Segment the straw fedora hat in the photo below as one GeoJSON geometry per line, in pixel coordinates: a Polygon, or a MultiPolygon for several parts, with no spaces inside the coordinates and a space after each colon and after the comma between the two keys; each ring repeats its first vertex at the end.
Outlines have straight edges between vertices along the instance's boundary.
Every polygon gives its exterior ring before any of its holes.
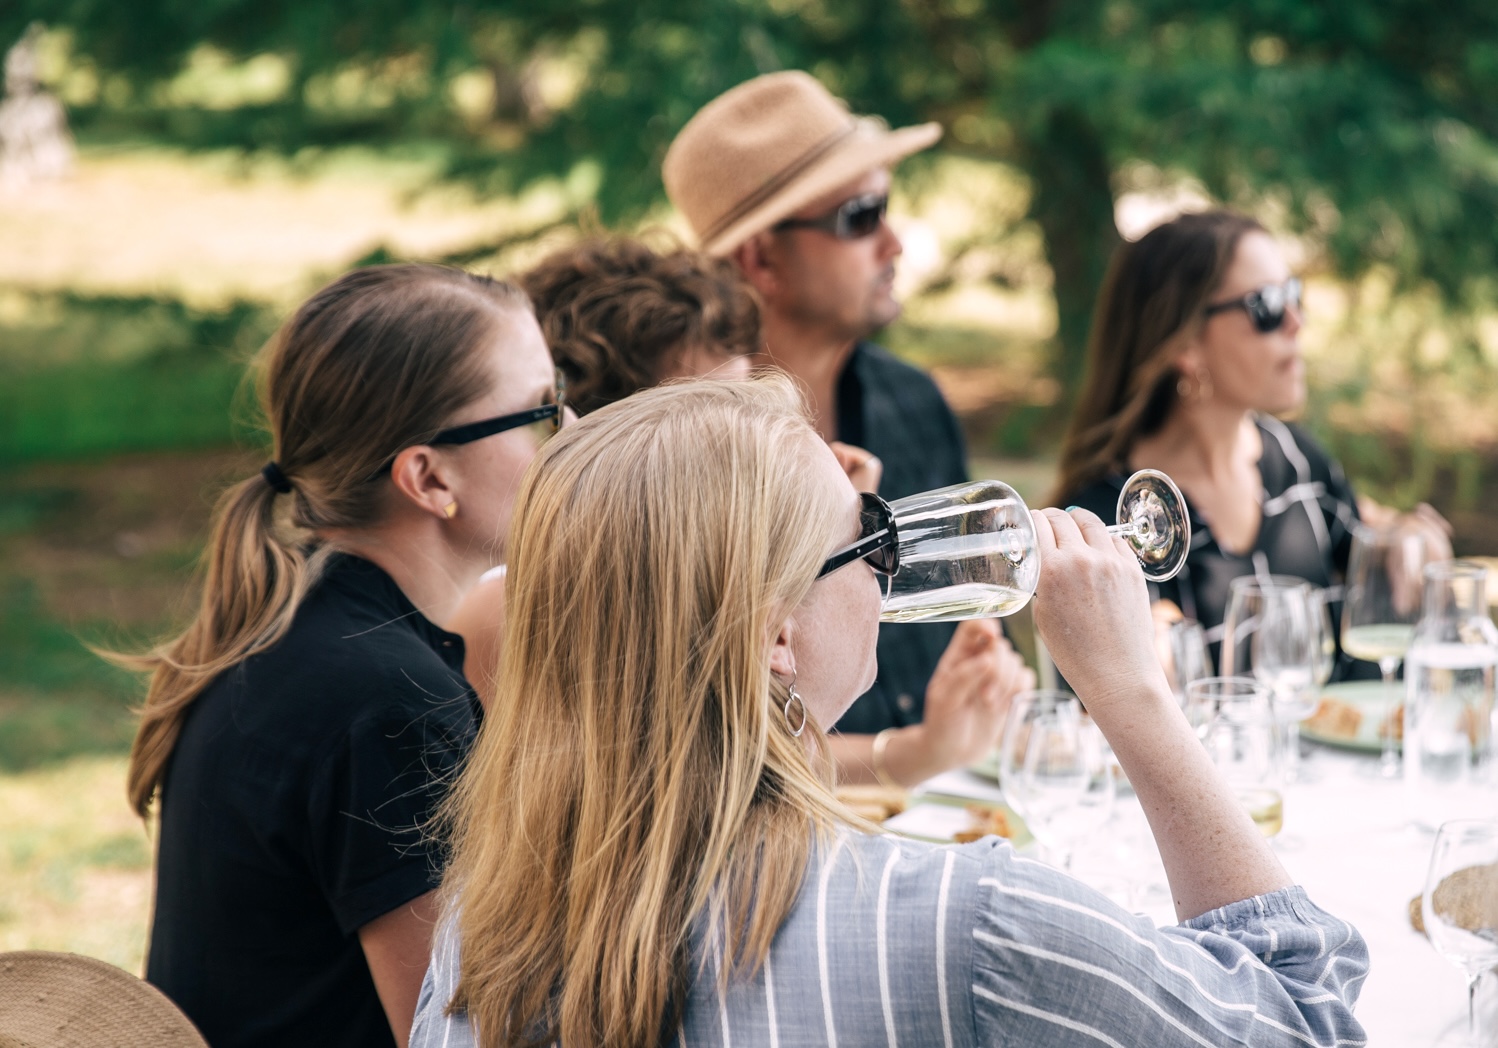
{"type": "Polygon", "coordinates": [[[857,117],[813,77],[798,70],[763,75],[734,87],[699,110],[678,134],[665,155],[662,174],[668,197],[689,222],[704,252],[724,256],[753,236],[842,185],[932,145],[941,135],[940,124],[929,123],[891,131],[880,118],[857,117]]]}
{"type": "Polygon", "coordinates": [[[0,1048],[207,1048],[207,1044],[189,1020],[159,990],[106,962],[76,954],[27,951],[0,954],[0,1048]]]}

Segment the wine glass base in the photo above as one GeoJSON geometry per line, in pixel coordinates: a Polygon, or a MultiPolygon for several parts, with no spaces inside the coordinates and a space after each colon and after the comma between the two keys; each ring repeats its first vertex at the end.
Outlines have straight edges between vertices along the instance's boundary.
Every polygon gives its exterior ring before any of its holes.
{"type": "Polygon", "coordinates": [[[1116,509],[1118,523],[1129,529],[1125,537],[1140,562],[1146,576],[1153,581],[1162,582],[1173,578],[1184,564],[1190,548],[1191,528],[1185,500],[1178,488],[1168,476],[1156,470],[1139,470],[1127,480],[1120,494],[1116,509]]]}

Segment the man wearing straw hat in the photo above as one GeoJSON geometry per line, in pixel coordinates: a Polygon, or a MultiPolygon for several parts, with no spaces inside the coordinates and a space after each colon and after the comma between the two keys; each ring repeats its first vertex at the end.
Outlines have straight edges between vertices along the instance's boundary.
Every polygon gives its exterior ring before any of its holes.
{"type": "MultiPolygon", "coordinates": [[[[884,220],[894,163],[935,143],[942,131],[936,123],[891,130],[878,118],[857,117],[809,74],[791,70],[762,76],[736,86],[702,108],[682,129],[666,154],[662,173],[668,195],[709,254],[732,258],[761,296],[766,349],[759,362],[779,366],[801,380],[823,438],[867,449],[883,467],[878,493],[890,500],[966,480],[965,452],[958,424],[931,378],[866,339],[900,315],[892,280],[902,243],[884,220]]],[[[878,681],[841,720],[832,741],[841,780],[910,784],[985,755],[995,745],[1009,697],[1034,680],[992,621],[880,627],[878,681]]]]}

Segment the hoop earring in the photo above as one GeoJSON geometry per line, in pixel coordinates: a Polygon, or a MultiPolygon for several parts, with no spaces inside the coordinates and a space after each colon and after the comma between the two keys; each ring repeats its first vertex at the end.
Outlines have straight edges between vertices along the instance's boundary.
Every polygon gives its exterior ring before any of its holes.
{"type": "Polygon", "coordinates": [[[793,737],[800,737],[806,727],[807,719],[807,712],[803,701],[794,686],[795,680],[794,675],[788,687],[788,697],[783,707],[783,714],[788,730],[793,737]],[[792,709],[793,705],[798,710],[798,717],[793,719],[792,709]]]}

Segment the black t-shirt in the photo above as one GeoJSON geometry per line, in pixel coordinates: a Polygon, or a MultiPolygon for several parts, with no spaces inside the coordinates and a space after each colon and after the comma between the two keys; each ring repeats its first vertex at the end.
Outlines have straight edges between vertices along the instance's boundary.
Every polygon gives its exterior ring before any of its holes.
{"type": "Polygon", "coordinates": [[[362,559],[338,555],[298,611],[289,632],[275,647],[226,671],[193,702],[163,780],[156,898],[147,974],[197,1024],[213,1048],[252,1046],[375,1046],[395,1044],[356,934],[361,926],[438,886],[440,856],[422,831],[443,788],[470,746],[480,713],[475,695],[462,675],[463,641],[426,620],[384,572],[362,559]]]}
{"type": "MultiPolygon", "coordinates": [[[[1242,553],[1227,552],[1220,547],[1207,521],[1188,503],[1192,527],[1192,543],[1185,566],[1173,580],[1151,584],[1151,598],[1173,601],[1187,617],[1203,624],[1215,663],[1218,657],[1231,580],[1248,574],[1269,573],[1301,577],[1317,587],[1331,587],[1338,593],[1350,555],[1352,523],[1358,519],[1354,493],[1339,464],[1303,429],[1267,416],[1257,418],[1263,449],[1258,465],[1262,481],[1260,530],[1251,549],[1242,553]]],[[[1126,473],[1116,472],[1062,499],[1062,505],[1078,505],[1113,523],[1126,473]]],[[[1367,673],[1339,653],[1333,680],[1367,673]]],[[[1332,607],[1334,620],[1341,613],[1339,602],[1332,607]]]]}
{"type": "MultiPolygon", "coordinates": [[[[840,376],[837,392],[839,439],[874,453],[884,464],[879,494],[889,501],[968,480],[964,443],[958,422],[931,377],[880,347],[867,342],[858,344],[840,376]]],[[[878,640],[878,676],[871,690],[858,698],[836,725],[841,732],[869,734],[922,721],[926,686],[957,625],[953,623],[885,624],[880,625],[878,640]]]]}

